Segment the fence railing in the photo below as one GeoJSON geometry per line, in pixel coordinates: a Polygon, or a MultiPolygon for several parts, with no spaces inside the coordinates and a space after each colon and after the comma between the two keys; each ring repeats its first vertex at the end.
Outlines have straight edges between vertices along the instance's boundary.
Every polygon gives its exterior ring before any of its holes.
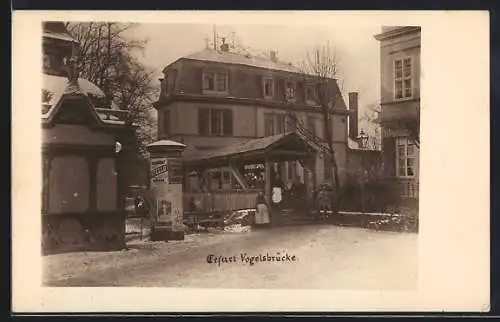
{"type": "Polygon", "coordinates": [[[258,192],[254,191],[244,192],[239,191],[237,192],[229,192],[216,192],[206,193],[202,192],[198,193],[184,193],[184,207],[185,211],[194,211],[198,210],[213,211],[228,211],[251,208],[255,207],[255,200],[258,192]],[[194,206],[198,209],[190,209],[194,206]]]}
{"type": "Polygon", "coordinates": [[[150,230],[151,226],[151,221],[149,218],[133,217],[131,218],[127,218],[125,227],[126,231],[126,236],[129,238],[137,238],[137,237],[141,240],[145,238],[148,234],[150,230]]]}

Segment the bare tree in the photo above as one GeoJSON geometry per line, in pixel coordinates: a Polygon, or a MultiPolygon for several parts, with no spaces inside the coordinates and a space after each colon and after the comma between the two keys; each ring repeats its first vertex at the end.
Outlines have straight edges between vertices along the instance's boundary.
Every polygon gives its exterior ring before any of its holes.
{"type": "MultiPolygon", "coordinates": [[[[404,125],[404,128],[408,129],[410,139],[419,149],[420,145],[420,135],[419,131],[420,127],[420,109],[421,108],[417,107],[416,118],[410,118],[397,121],[402,125],[404,125]]],[[[381,123],[380,114],[383,110],[379,104],[370,104],[366,107],[365,112],[361,119],[369,123],[376,125],[376,128],[381,128],[381,123]]]]}
{"type": "Polygon", "coordinates": [[[99,86],[105,94],[106,99],[95,107],[108,108],[113,104],[120,109],[129,111],[128,115],[127,124],[135,124],[139,126],[136,132],[136,138],[138,146],[138,152],[145,155],[145,145],[151,141],[155,121],[152,111],[152,103],[155,99],[158,89],[153,84],[153,71],[144,66],[137,58],[143,51],[148,39],[133,39],[126,33],[136,24],[103,22],[82,22],[78,23],[67,23],[67,27],[72,36],[80,43],[77,64],[80,76],[85,78],[99,86]]]}
{"type": "MultiPolygon", "coordinates": [[[[319,138],[314,135],[307,133],[310,138],[316,141],[318,146],[322,149],[323,155],[331,166],[333,171],[332,182],[332,187],[334,190],[334,196],[331,201],[332,211],[337,212],[339,203],[340,190],[340,186],[337,161],[333,141],[332,126],[333,120],[332,116],[334,111],[342,100],[342,96],[337,78],[339,77],[339,58],[338,51],[328,43],[327,44],[318,46],[306,52],[305,57],[301,62],[299,66],[302,72],[306,86],[312,86],[312,94],[316,103],[319,107],[321,112],[323,124],[323,138],[319,138]]],[[[304,127],[298,122],[295,123],[299,123],[299,129],[303,132],[304,127]]],[[[293,120],[298,118],[292,116],[293,120]]]]}
{"type": "Polygon", "coordinates": [[[372,103],[364,106],[364,110],[363,114],[360,118],[360,121],[365,122],[366,126],[371,131],[363,131],[368,135],[367,144],[366,148],[376,150],[381,150],[381,126],[379,116],[381,109],[380,105],[376,103],[372,103]]]}

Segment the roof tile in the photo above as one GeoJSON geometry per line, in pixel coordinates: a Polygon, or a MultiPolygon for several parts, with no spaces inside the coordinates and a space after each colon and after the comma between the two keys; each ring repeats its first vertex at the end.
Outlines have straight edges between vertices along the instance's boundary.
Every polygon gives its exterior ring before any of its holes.
{"type": "Polygon", "coordinates": [[[268,58],[261,57],[230,52],[217,51],[212,49],[205,49],[183,57],[184,59],[188,59],[233,64],[243,65],[261,68],[296,73],[301,73],[301,70],[297,66],[280,61],[274,61],[268,58]]]}

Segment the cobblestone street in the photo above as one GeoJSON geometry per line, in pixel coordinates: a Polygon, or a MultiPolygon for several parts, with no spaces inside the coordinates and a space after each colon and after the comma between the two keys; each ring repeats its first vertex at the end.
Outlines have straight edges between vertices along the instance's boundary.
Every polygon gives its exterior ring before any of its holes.
{"type": "Polygon", "coordinates": [[[335,289],[414,289],[417,282],[417,235],[406,233],[378,232],[358,228],[312,225],[259,230],[243,233],[206,233],[186,236],[185,241],[167,242],[134,242],[129,244],[129,250],[118,252],[75,253],[44,256],[44,283],[48,286],[139,286],[225,288],[312,288],[335,289]],[[285,261],[269,260],[278,253],[284,257],[285,261]],[[251,266],[249,261],[252,256],[258,257],[251,266]],[[208,263],[206,258],[211,255],[212,263],[208,263]]]}

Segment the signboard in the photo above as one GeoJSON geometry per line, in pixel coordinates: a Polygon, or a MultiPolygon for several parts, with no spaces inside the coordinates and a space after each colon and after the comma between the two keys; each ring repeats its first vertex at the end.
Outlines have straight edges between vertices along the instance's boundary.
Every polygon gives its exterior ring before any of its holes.
{"type": "Polygon", "coordinates": [[[244,170],[252,170],[261,169],[265,169],[265,168],[264,164],[260,164],[261,163],[257,164],[250,164],[244,165],[244,170]]]}
{"type": "Polygon", "coordinates": [[[167,158],[153,158],[151,159],[150,174],[151,182],[152,186],[156,186],[158,184],[167,183],[168,171],[167,162],[168,162],[167,158]]]}

